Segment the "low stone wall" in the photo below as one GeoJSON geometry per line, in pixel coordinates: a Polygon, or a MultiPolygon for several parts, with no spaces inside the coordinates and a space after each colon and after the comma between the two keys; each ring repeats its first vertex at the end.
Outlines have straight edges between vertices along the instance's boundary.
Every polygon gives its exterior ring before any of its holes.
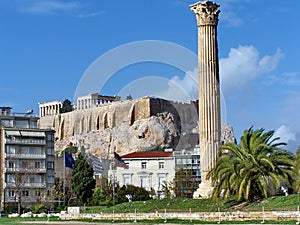
{"type": "Polygon", "coordinates": [[[143,220],[156,220],[161,219],[165,220],[172,219],[189,220],[212,221],[237,221],[258,220],[291,221],[293,220],[298,221],[299,219],[299,211],[277,211],[255,212],[246,212],[238,211],[236,212],[202,212],[180,213],[176,212],[172,213],[168,212],[166,213],[162,212],[150,213],[115,213],[111,214],[105,213],[98,213],[86,214],[82,213],[78,214],[71,214],[69,213],[61,214],[60,219],[63,220],[82,219],[105,220],[130,220],[134,221],[143,220]]]}

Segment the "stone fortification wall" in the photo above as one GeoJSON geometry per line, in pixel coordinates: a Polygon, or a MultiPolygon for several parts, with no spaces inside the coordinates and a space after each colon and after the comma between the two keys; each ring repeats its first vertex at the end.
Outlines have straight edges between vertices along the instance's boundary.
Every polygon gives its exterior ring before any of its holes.
{"type": "Polygon", "coordinates": [[[146,97],[139,99],[113,102],[87,109],[75,110],[71,112],[55,115],[50,115],[39,118],[39,127],[43,128],[54,127],[55,131],[55,151],[61,151],[71,143],[85,147],[89,151],[99,156],[108,157],[113,151],[117,151],[121,154],[139,150],[147,150],[159,147],[174,147],[177,143],[174,137],[179,137],[180,131],[177,132],[176,124],[179,124],[180,119],[174,119],[172,114],[177,115],[176,109],[168,106],[168,101],[146,97]],[[162,113],[158,118],[154,117],[157,113],[162,113]],[[169,111],[171,114],[165,113],[169,111]],[[164,103],[166,106],[162,106],[164,103]]]}
{"type": "Polygon", "coordinates": [[[52,115],[41,117],[39,121],[39,128],[45,128],[54,127],[55,131],[56,131],[55,136],[56,140],[61,140],[66,139],[72,137],[72,136],[115,127],[120,125],[124,123],[131,124],[136,120],[138,120],[150,117],[150,98],[141,98],[143,99],[113,102],[101,105],[102,106],[87,109],[77,110],[70,112],[56,115],[52,115]]]}
{"type": "Polygon", "coordinates": [[[156,149],[161,149],[170,147],[178,150],[191,148],[198,144],[198,109],[197,102],[189,102],[185,103],[175,102],[149,97],[139,99],[113,102],[86,109],[76,110],[66,113],[41,117],[39,121],[39,127],[43,128],[54,127],[55,131],[55,151],[61,151],[71,143],[86,149],[88,151],[100,157],[109,158],[114,151],[123,154],[129,153],[135,151],[144,151],[156,149]]]}

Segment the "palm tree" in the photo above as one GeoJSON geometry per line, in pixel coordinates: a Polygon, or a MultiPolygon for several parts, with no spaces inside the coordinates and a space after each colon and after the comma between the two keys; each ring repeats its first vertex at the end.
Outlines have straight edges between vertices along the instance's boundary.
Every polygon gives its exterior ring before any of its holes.
{"type": "Polygon", "coordinates": [[[245,130],[240,140],[240,145],[233,143],[225,143],[220,149],[220,156],[217,160],[215,166],[209,173],[207,177],[211,179],[214,186],[213,197],[217,198],[221,195],[225,198],[231,195],[236,195],[236,199],[239,200],[253,201],[257,199],[263,198],[268,196],[268,186],[273,185],[277,188],[279,187],[282,180],[292,183],[293,179],[294,157],[292,153],[278,148],[286,143],[278,142],[279,138],[272,138],[274,131],[264,132],[264,129],[255,130],[251,127],[249,130],[245,130]]]}
{"type": "Polygon", "coordinates": [[[299,193],[300,191],[300,146],[299,146],[296,152],[295,157],[295,165],[294,172],[295,180],[293,188],[299,193]]]}

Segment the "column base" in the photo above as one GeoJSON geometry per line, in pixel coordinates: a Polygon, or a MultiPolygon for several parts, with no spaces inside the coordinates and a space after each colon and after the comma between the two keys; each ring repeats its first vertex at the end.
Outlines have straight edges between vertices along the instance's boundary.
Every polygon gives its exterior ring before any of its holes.
{"type": "Polygon", "coordinates": [[[193,193],[193,198],[195,199],[206,198],[210,198],[212,195],[214,187],[213,187],[209,181],[204,181],[199,184],[199,188],[193,193]]]}

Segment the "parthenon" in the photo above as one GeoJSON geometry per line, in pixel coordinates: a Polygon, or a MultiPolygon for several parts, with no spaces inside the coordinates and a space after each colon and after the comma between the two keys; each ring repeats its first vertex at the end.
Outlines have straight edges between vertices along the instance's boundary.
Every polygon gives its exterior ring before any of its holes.
{"type": "Polygon", "coordinates": [[[85,96],[79,96],[77,99],[77,104],[76,106],[77,110],[84,109],[86,109],[96,107],[102,104],[110,103],[115,101],[119,101],[121,97],[117,96],[111,96],[101,95],[97,93],[93,93],[85,96]]]}

